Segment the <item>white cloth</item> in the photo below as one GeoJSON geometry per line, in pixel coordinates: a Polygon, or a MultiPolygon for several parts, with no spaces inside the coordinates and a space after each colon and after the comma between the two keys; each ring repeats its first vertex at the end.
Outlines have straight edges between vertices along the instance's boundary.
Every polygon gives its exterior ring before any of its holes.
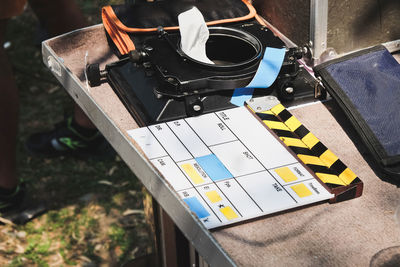
{"type": "Polygon", "coordinates": [[[206,43],[209,37],[209,32],[203,16],[199,10],[195,6],[193,8],[178,15],[179,28],[181,37],[181,48],[184,53],[190,57],[196,60],[206,63],[211,64],[215,64],[206,56],[206,43]]]}

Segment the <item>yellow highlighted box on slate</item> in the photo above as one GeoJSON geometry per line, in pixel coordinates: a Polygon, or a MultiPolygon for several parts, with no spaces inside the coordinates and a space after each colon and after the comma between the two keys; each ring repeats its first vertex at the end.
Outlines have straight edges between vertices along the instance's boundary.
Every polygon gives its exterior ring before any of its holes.
{"type": "Polygon", "coordinates": [[[228,207],[221,208],[220,210],[223,215],[229,220],[234,220],[232,219],[238,218],[238,216],[235,212],[231,207],[227,206],[228,207]]]}
{"type": "Polygon", "coordinates": [[[194,168],[191,163],[186,163],[181,165],[182,168],[190,178],[194,184],[201,184],[205,182],[205,181],[194,168]]]}
{"type": "Polygon", "coordinates": [[[300,197],[302,198],[305,197],[312,195],[312,192],[302,183],[300,184],[299,184],[291,186],[292,190],[300,197]]]}
{"type": "Polygon", "coordinates": [[[287,167],[281,167],[283,168],[275,169],[275,171],[286,183],[290,182],[295,181],[298,179],[294,173],[287,167]]]}
{"type": "Polygon", "coordinates": [[[221,196],[219,195],[217,191],[213,190],[214,191],[209,191],[205,193],[205,194],[209,200],[213,203],[214,203],[218,202],[222,200],[221,196]]]}

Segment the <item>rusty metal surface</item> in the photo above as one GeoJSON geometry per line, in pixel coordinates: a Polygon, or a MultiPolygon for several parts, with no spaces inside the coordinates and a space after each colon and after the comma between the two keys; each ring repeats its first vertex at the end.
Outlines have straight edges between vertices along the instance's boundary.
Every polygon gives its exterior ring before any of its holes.
{"type": "MultiPolygon", "coordinates": [[[[400,0],[329,0],[328,18],[327,47],[333,47],[339,54],[344,53],[390,41],[400,39],[400,27],[398,26],[400,15],[400,0]]],[[[299,0],[253,0],[253,4],[256,8],[258,12],[262,16],[296,44],[301,45],[306,44],[310,38],[310,0],[305,1],[299,0]]]]}
{"type": "Polygon", "coordinates": [[[396,0],[345,0],[337,1],[329,0],[328,27],[328,46],[335,48],[338,53],[343,53],[389,41],[399,39],[400,35],[399,19],[400,15],[400,1],[396,0]]]}
{"type": "Polygon", "coordinates": [[[303,45],[307,43],[310,37],[309,34],[310,6],[310,1],[288,0],[270,0],[266,1],[262,0],[254,0],[253,3],[258,13],[285,35],[292,41],[298,45],[303,45]]]}

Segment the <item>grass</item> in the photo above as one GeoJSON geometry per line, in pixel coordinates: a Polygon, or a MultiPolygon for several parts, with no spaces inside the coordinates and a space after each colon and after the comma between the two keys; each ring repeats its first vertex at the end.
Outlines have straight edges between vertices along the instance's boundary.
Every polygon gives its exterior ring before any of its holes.
{"type": "MultiPolygon", "coordinates": [[[[6,40],[12,44],[7,52],[12,63],[20,95],[20,112],[19,141],[17,150],[19,177],[26,182],[28,193],[33,200],[46,202],[50,208],[47,213],[22,226],[0,225],[0,266],[96,266],[100,265],[109,266],[121,265],[131,259],[152,253],[153,247],[143,212],[141,185],[118,156],[109,161],[84,160],[64,157],[58,158],[41,158],[29,156],[24,149],[24,142],[30,134],[51,129],[53,124],[62,120],[64,112],[71,113],[72,101],[52,75],[42,64],[40,45],[34,42],[38,23],[32,12],[28,9],[21,15],[9,21],[6,40]]],[[[81,0],[77,1],[90,24],[100,23],[100,7],[109,3],[115,4],[122,1],[81,0]]]]}

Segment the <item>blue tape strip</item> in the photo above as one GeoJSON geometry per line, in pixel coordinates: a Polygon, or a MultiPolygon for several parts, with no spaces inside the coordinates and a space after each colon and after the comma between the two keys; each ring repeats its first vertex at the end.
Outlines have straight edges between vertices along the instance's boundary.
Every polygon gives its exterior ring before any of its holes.
{"type": "Polygon", "coordinates": [[[189,206],[190,210],[196,214],[200,219],[206,217],[210,216],[210,214],[208,212],[199,201],[196,197],[191,197],[189,198],[183,199],[188,206],[189,206]]]}
{"type": "Polygon", "coordinates": [[[254,88],[249,88],[245,87],[247,88],[238,88],[234,90],[232,97],[230,102],[235,105],[238,106],[243,106],[243,103],[247,100],[251,99],[254,91],[254,88]]]}
{"type": "Polygon", "coordinates": [[[227,169],[219,159],[213,154],[209,154],[211,155],[208,155],[196,158],[195,159],[199,164],[201,167],[213,181],[224,180],[222,179],[232,178],[233,176],[227,169]]]}
{"type": "Polygon", "coordinates": [[[267,47],[265,51],[263,59],[261,61],[257,71],[251,82],[245,87],[258,88],[267,88],[273,84],[277,77],[280,71],[285,56],[286,48],[273,48],[267,47]]]}
{"type": "MultiPolygon", "coordinates": [[[[260,63],[256,73],[252,80],[245,88],[267,88],[271,86],[277,78],[283,63],[286,51],[286,48],[275,48],[267,47],[264,53],[263,58],[260,63]]],[[[239,88],[235,90],[231,99],[231,103],[237,106],[243,106],[244,102],[252,97],[252,92],[249,90],[243,90],[243,88],[239,88]]]]}

